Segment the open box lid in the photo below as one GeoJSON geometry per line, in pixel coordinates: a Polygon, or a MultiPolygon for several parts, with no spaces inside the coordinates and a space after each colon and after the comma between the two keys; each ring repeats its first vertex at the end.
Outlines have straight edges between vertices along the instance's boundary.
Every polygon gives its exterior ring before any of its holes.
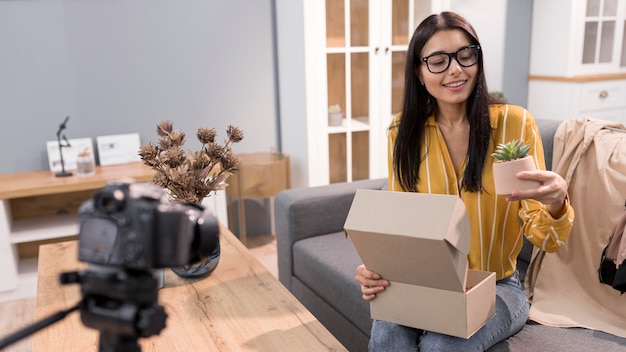
{"type": "Polygon", "coordinates": [[[389,281],[460,292],[465,292],[467,271],[467,254],[469,249],[470,235],[469,220],[463,203],[459,196],[359,189],[356,193],[344,226],[345,233],[352,241],[361,259],[367,268],[378,273],[384,278],[389,281]]]}

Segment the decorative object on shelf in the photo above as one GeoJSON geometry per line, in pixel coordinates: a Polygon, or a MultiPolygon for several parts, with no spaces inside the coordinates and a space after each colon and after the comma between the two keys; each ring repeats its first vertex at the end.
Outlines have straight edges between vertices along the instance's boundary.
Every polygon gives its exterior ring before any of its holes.
{"type": "Polygon", "coordinates": [[[496,193],[499,195],[509,196],[514,190],[523,190],[537,187],[540,185],[538,181],[532,180],[521,180],[516,177],[516,174],[522,171],[535,171],[536,169],[532,156],[527,155],[530,149],[529,146],[524,144],[518,140],[513,140],[508,142],[499,144],[491,155],[498,160],[493,165],[493,174],[496,193]]]}
{"type": "Polygon", "coordinates": [[[60,156],[61,170],[54,175],[57,177],[65,177],[70,176],[73,174],[65,170],[65,162],[63,156],[63,148],[69,147],[71,146],[65,135],[66,134],[61,135],[62,131],[66,129],[67,123],[69,119],[69,116],[66,116],[65,120],[59,125],[59,128],[56,134],[57,135],[57,139],[60,156]],[[63,139],[64,143],[60,140],[63,139]]]}
{"type": "Polygon", "coordinates": [[[88,148],[85,148],[82,152],[78,153],[77,157],[76,166],[77,176],[90,176],[95,174],[95,164],[94,159],[90,152],[88,148]]]}
{"type": "MultiPolygon", "coordinates": [[[[46,141],[46,146],[50,172],[55,173],[64,171],[72,171],[77,169],[77,164],[78,154],[85,151],[88,151],[90,155],[95,156],[92,138],[88,137],[82,138],[70,138],[63,142],[63,167],[61,164],[61,158],[59,144],[57,140],[46,141]]],[[[138,148],[134,150],[136,154],[138,148]]]]}
{"type": "Polygon", "coordinates": [[[341,126],[343,117],[342,111],[340,105],[336,104],[331,106],[330,106],[328,110],[328,125],[331,126],[341,126]]]}
{"type": "MultiPolygon", "coordinates": [[[[212,192],[225,189],[227,185],[225,181],[238,170],[239,161],[231,149],[232,144],[240,142],[243,138],[243,132],[237,127],[229,125],[227,129],[227,138],[222,145],[215,141],[217,133],[213,128],[201,127],[197,129],[196,137],[202,144],[200,150],[184,152],[182,148],[185,142],[185,133],[179,130],[174,130],[172,121],[165,120],[157,125],[158,143],[150,142],[140,147],[139,155],[143,162],[156,171],[152,182],[168,190],[168,194],[171,201],[179,203],[195,203],[200,205],[205,197],[211,196],[212,192]]],[[[214,270],[219,262],[220,254],[219,241],[216,249],[209,257],[197,263],[181,267],[170,268],[181,277],[206,277],[214,270]]]]}
{"type": "Polygon", "coordinates": [[[98,151],[99,163],[101,166],[122,164],[137,162],[141,162],[141,158],[137,155],[137,151],[141,146],[139,133],[129,133],[125,134],[121,134],[100,136],[96,136],[96,143],[98,151]]]}

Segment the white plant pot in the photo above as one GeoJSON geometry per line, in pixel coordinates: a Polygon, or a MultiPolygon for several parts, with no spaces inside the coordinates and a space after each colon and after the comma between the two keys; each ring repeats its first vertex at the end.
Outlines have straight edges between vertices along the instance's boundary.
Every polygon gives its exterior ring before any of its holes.
{"type": "Polygon", "coordinates": [[[535,171],[536,169],[532,156],[523,157],[525,158],[504,162],[497,162],[493,164],[493,175],[496,193],[497,195],[510,196],[513,191],[531,189],[540,186],[540,182],[533,180],[521,180],[516,177],[516,174],[522,171],[535,171]]]}
{"type": "Polygon", "coordinates": [[[328,125],[331,126],[341,126],[343,117],[342,113],[329,113],[328,116],[328,125]]]}

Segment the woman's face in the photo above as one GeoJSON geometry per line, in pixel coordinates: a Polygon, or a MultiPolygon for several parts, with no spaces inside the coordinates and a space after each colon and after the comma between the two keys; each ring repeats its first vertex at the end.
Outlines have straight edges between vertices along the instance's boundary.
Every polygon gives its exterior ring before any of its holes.
{"type": "MultiPolygon", "coordinates": [[[[449,67],[444,71],[440,73],[434,73],[430,72],[425,62],[421,62],[418,72],[420,81],[425,86],[427,90],[437,101],[438,105],[447,104],[464,104],[467,100],[474,88],[478,71],[478,64],[467,67],[462,67],[456,59],[451,58],[449,67]]],[[[457,30],[444,30],[437,32],[427,41],[422,50],[421,57],[426,57],[436,53],[455,53],[460,49],[468,46],[472,44],[463,31],[457,30]]],[[[441,64],[441,61],[431,60],[431,70],[437,71],[435,64],[441,64]]],[[[459,52],[459,59],[463,60],[459,52]]]]}

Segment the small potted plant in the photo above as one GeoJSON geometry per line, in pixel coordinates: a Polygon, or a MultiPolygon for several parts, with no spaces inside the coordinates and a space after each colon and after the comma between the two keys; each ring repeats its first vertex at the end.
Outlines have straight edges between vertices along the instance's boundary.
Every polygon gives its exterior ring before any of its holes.
{"type": "Polygon", "coordinates": [[[328,110],[328,125],[331,126],[341,126],[343,117],[342,112],[340,105],[336,104],[335,105],[331,105],[328,110]]]}
{"type": "Polygon", "coordinates": [[[516,177],[517,173],[524,171],[536,171],[534,160],[528,153],[531,148],[518,140],[513,140],[508,142],[499,144],[496,148],[495,152],[491,154],[497,161],[493,163],[493,173],[495,189],[497,195],[509,196],[514,190],[523,190],[537,187],[540,185],[538,181],[532,180],[521,180],[516,177]]]}

